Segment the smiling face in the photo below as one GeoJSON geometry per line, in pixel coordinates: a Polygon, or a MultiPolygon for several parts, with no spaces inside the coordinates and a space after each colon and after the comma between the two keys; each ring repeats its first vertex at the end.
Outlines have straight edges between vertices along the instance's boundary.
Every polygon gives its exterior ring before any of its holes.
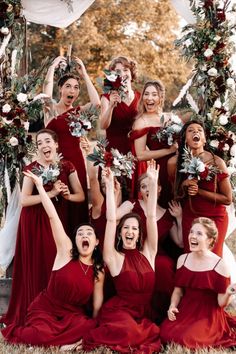
{"type": "Polygon", "coordinates": [[[93,228],[89,225],[83,225],[78,228],[75,241],[76,241],[76,245],[81,256],[92,256],[94,249],[98,244],[99,243],[98,239],[97,239],[93,228]]]}
{"type": "Polygon", "coordinates": [[[185,142],[190,148],[195,149],[203,148],[206,142],[206,140],[205,133],[203,128],[200,124],[194,123],[188,126],[186,130],[185,142]]]}
{"type": "Polygon", "coordinates": [[[138,220],[134,217],[130,217],[125,220],[123,225],[121,228],[120,234],[123,244],[123,248],[128,249],[135,249],[137,245],[137,241],[138,241],[140,235],[139,224],[138,220]]]}
{"type": "Polygon", "coordinates": [[[124,83],[129,84],[127,83],[131,84],[132,78],[131,70],[126,66],[121,63],[116,63],[115,67],[114,68],[115,71],[120,74],[123,79],[124,83]]]}
{"type": "Polygon", "coordinates": [[[205,251],[211,249],[212,239],[208,237],[207,233],[207,229],[201,224],[200,223],[196,223],[194,224],[193,224],[190,230],[188,239],[189,241],[190,251],[194,252],[201,251],[205,251]]]}
{"type": "Polygon", "coordinates": [[[147,87],[146,87],[145,91],[144,89],[142,100],[143,98],[143,104],[146,112],[150,113],[154,113],[159,111],[160,109],[160,104],[161,102],[159,93],[156,87],[151,85],[147,87]]]}
{"type": "Polygon", "coordinates": [[[39,158],[44,162],[46,163],[50,163],[54,161],[57,155],[57,152],[58,144],[49,133],[41,133],[37,135],[37,139],[36,143],[37,145],[39,158]]]}
{"type": "Polygon", "coordinates": [[[78,97],[80,90],[79,86],[79,82],[75,79],[73,78],[69,78],[59,89],[61,97],[60,98],[61,101],[67,106],[71,106],[78,97]]]}

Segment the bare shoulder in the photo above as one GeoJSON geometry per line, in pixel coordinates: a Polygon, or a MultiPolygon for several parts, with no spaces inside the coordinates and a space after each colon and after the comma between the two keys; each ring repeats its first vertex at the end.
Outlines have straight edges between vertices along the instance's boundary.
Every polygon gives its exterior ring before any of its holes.
{"type": "Polygon", "coordinates": [[[223,159],[216,155],[214,155],[214,159],[217,166],[221,171],[227,172],[227,168],[225,163],[223,159]]]}
{"type": "Polygon", "coordinates": [[[171,158],[169,158],[167,162],[168,166],[171,166],[169,167],[174,166],[175,167],[177,163],[177,155],[172,156],[171,158]]]}
{"type": "Polygon", "coordinates": [[[142,129],[145,127],[145,122],[142,116],[141,116],[135,120],[133,124],[133,130],[137,130],[142,129]]]}
{"type": "Polygon", "coordinates": [[[221,275],[225,277],[230,277],[230,271],[228,266],[224,260],[225,259],[223,259],[219,257],[218,258],[218,262],[215,268],[215,271],[221,275]]]}
{"type": "Polygon", "coordinates": [[[182,266],[183,266],[184,263],[186,259],[188,254],[186,253],[184,254],[183,254],[180,256],[179,257],[177,261],[177,269],[178,269],[182,266]]]}

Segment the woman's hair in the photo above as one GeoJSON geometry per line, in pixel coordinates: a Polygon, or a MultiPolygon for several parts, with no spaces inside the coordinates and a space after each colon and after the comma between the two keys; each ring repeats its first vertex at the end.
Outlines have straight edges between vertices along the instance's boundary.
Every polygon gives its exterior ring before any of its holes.
{"type": "MultiPolygon", "coordinates": [[[[102,254],[100,250],[100,247],[96,246],[93,251],[92,255],[93,265],[94,274],[95,278],[98,278],[98,275],[99,271],[103,271],[104,266],[103,261],[102,254]]],[[[76,244],[76,235],[79,228],[86,225],[91,227],[94,231],[94,233],[96,237],[97,238],[94,226],[89,222],[85,222],[78,225],[74,231],[73,234],[72,242],[71,257],[74,260],[78,260],[80,254],[79,253],[78,248],[76,244]]]]}
{"type": "Polygon", "coordinates": [[[204,217],[201,217],[194,219],[192,223],[192,227],[195,224],[200,224],[205,228],[208,239],[212,240],[211,245],[210,243],[210,248],[213,248],[217,240],[218,236],[218,230],[216,225],[214,221],[209,218],[204,217]]]}
{"type": "Polygon", "coordinates": [[[80,80],[79,76],[69,73],[64,75],[58,80],[58,87],[62,87],[65,83],[67,81],[70,79],[74,79],[78,81],[79,89],[80,87],[80,80]]]}
{"type": "Polygon", "coordinates": [[[137,66],[136,62],[124,56],[120,56],[113,59],[112,60],[109,66],[109,70],[115,70],[115,68],[116,64],[120,63],[121,64],[125,67],[129,68],[130,69],[132,81],[133,81],[136,79],[137,75],[137,66]]]}
{"type": "Polygon", "coordinates": [[[126,220],[130,218],[133,218],[137,219],[138,223],[139,231],[139,238],[137,242],[137,246],[138,250],[142,250],[142,243],[143,235],[142,226],[142,222],[141,218],[138,214],[134,213],[130,212],[132,213],[125,214],[120,220],[116,230],[116,237],[117,241],[116,248],[117,251],[122,251],[123,243],[121,236],[121,230],[126,220]]]}
{"type": "Polygon", "coordinates": [[[160,80],[155,80],[151,81],[147,81],[144,85],[143,90],[142,90],[138,106],[138,113],[139,111],[138,117],[144,113],[146,112],[146,110],[144,106],[143,99],[144,94],[147,88],[151,86],[155,87],[158,93],[160,99],[160,103],[159,105],[161,109],[163,108],[165,99],[165,88],[163,84],[160,80]]]}
{"type": "MultiPolygon", "coordinates": [[[[182,183],[186,178],[185,174],[180,172],[182,168],[183,160],[183,156],[184,150],[186,147],[186,132],[188,127],[192,124],[197,124],[201,126],[204,130],[205,133],[205,127],[204,123],[201,119],[195,118],[191,119],[184,124],[180,132],[179,137],[179,144],[177,162],[176,170],[175,183],[175,189],[174,187],[175,194],[175,198],[177,199],[181,197],[183,197],[183,192],[181,187],[182,183]]],[[[207,150],[206,146],[205,149],[207,150]]]]}
{"type": "Polygon", "coordinates": [[[44,128],[40,130],[36,133],[36,138],[35,136],[36,142],[36,146],[37,144],[38,136],[41,134],[45,134],[45,133],[50,135],[55,142],[58,143],[58,135],[53,131],[50,129],[44,128]]]}
{"type": "MultiPolygon", "coordinates": [[[[138,177],[138,190],[140,190],[141,186],[141,182],[144,181],[142,180],[148,177],[147,173],[146,172],[142,174],[138,177]]],[[[160,179],[159,177],[158,180],[158,186],[161,186],[160,179]]]]}

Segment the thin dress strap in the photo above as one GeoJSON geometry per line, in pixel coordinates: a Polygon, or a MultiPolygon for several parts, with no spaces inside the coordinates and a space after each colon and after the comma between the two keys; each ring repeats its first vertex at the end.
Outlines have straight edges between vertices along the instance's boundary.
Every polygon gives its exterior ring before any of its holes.
{"type": "Polygon", "coordinates": [[[216,263],[213,269],[214,271],[215,269],[221,260],[221,258],[219,258],[219,259],[216,263]]]}
{"type": "Polygon", "coordinates": [[[187,253],[183,264],[184,266],[188,257],[189,253],[187,253]]]}

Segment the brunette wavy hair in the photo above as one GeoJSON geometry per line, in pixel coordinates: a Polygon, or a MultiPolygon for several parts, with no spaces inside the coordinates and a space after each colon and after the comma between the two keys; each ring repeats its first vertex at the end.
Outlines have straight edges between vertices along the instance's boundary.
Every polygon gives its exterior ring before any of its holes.
{"type": "MultiPolygon", "coordinates": [[[[104,266],[102,254],[100,250],[100,247],[96,246],[92,254],[93,265],[94,275],[96,279],[98,278],[98,274],[101,270],[102,273],[104,270],[104,266]]],[[[82,223],[77,226],[73,233],[72,242],[71,256],[72,260],[78,260],[80,254],[76,244],[76,235],[79,228],[86,225],[91,227],[94,231],[96,237],[98,240],[94,226],[89,222],[84,222],[86,223],[82,223]]]]}
{"type": "Polygon", "coordinates": [[[56,143],[58,143],[58,136],[53,130],[45,128],[44,128],[40,130],[36,133],[35,142],[36,140],[36,144],[37,146],[37,142],[38,136],[41,134],[45,134],[43,133],[49,134],[56,143]]]}
{"type": "Polygon", "coordinates": [[[58,81],[58,87],[62,87],[65,83],[67,81],[70,79],[74,79],[78,81],[79,89],[81,86],[80,81],[80,77],[74,74],[69,73],[67,74],[66,74],[61,77],[60,78],[58,81]]]}
{"type": "Polygon", "coordinates": [[[116,250],[120,252],[122,251],[123,246],[123,242],[120,234],[121,232],[121,230],[126,220],[130,218],[134,218],[137,219],[138,223],[139,231],[139,238],[137,244],[137,246],[138,250],[142,250],[143,244],[143,237],[142,222],[141,218],[138,214],[131,212],[132,213],[125,214],[120,220],[116,230],[116,239],[117,241],[116,246],[116,250]]]}
{"type": "Polygon", "coordinates": [[[207,237],[208,239],[212,240],[210,244],[210,248],[213,248],[217,240],[218,236],[218,231],[217,227],[215,223],[212,219],[204,217],[199,217],[195,219],[194,219],[192,223],[192,227],[195,224],[200,224],[205,228],[207,237]]]}

